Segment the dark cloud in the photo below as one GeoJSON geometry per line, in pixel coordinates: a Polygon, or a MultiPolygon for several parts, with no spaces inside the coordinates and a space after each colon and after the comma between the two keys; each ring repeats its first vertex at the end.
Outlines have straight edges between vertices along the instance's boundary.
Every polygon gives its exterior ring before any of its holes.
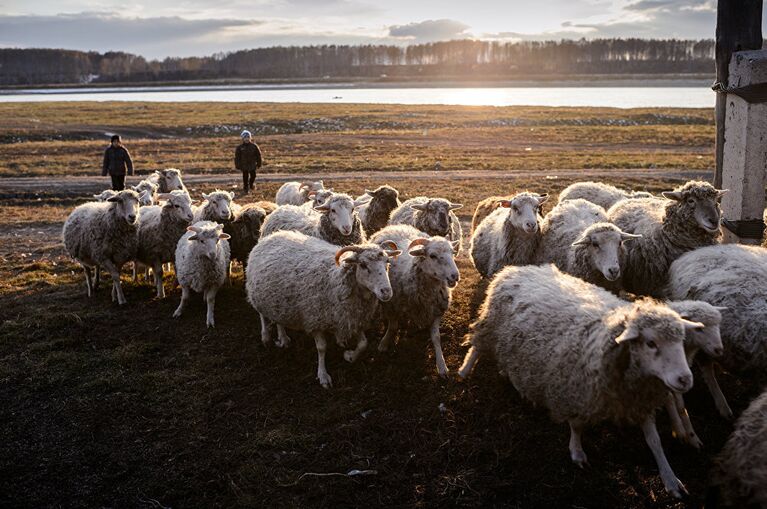
{"type": "Polygon", "coordinates": [[[428,20],[401,25],[394,25],[389,27],[389,36],[397,38],[403,38],[418,41],[434,41],[470,37],[470,35],[467,31],[470,27],[463,23],[455,20],[445,19],[439,19],[437,20],[428,20]]]}

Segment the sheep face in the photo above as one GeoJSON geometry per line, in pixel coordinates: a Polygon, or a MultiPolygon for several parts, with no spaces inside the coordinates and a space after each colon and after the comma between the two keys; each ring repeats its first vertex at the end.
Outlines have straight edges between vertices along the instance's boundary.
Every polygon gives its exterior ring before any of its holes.
{"type": "Polygon", "coordinates": [[[720,332],[721,314],[727,308],[721,307],[716,307],[704,302],[698,302],[695,301],[686,303],[685,309],[678,311],[680,315],[684,319],[704,324],[703,328],[694,328],[687,330],[685,342],[700,349],[708,355],[714,357],[720,357],[723,353],[723,345],[720,332]]]}
{"type": "Polygon", "coordinates": [[[631,361],[643,375],[659,378],[670,390],[681,393],[688,391],[692,387],[693,379],[684,351],[684,339],[687,331],[696,328],[703,329],[703,324],[682,319],[679,315],[669,309],[658,306],[650,306],[639,300],[625,320],[625,330],[615,339],[618,344],[627,342],[630,350],[631,361]]]}
{"type": "Polygon", "coordinates": [[[539,211],[542,204],[548,199],[548,194],[540,195],[529,193],[521,193],[510,200],[500,200],[498,206],[509,209],[508,219],[515,229],[531,235],[535,234],[539,231],[540,225],[539,223],[540,217],[539,211]]]}
{"type": "Polygon", "coordinates": [[[458,241],[451,242],[441,237],[434,237],[430,239],[421,238],[413,240],[408,247],[408,253],[412,256],[420,259],[418,267],[425,273],[434,279],[444,282],[451,288],[455,287],[460,279],[460,274],[455,262],[454,257],[459,245],[458,241]]]}
{"type": "Polygon", "coordinates": [[[164,208],[172,209],[175,214],[184,221],[191,222],[193,218],[193,212],[191,207],[192,201],[187,192],[178,190],[175,190],[169,193],[165,193],[158,195],[158,199],[163,200],[167,200],[167,202],[164,206],[164,208]]]}
{"type": "Polygon", "coordinates": [[[675,191],[662,193],[665,198],[676,201],[678,206],[677,214],[696,224],[702,229],[709,233],[718,232],[721,218],[720,200],[727,190],[718,190],[709,184],[701,182],[689,182],[675,191]]]}
{"type": "Polygon", "coordinates": [[[118,194],[115,190],[108,189],[103,191],[101,193],[92,195],[95,200],[102,202],[106,201],[110,198],[118,194]]]}
{"type": "Polygon", "coordinates": [[[328,189],[324,189],[317,191],[311,191],[307,194],[312,203],[312,207],[317,207],[323,205],[327,200],[333,193],[333,189],[332,188],[328,189]]]}
{"type": "Polygon", "coordinates": [[[263,209],[254,207],[250,207],[243,211],[235,221],[235,222],[243,224],[249,234],[251,239],[256,240],[260,237],[261,228],[266,215],[263,209]]]}
{"type": "Polygon", "coordinates": [[[148,191],[151,196],[158,190],[158,186],[152,182],[146,179],[141,181],[136,185],[131,188],[140,194],[145,191],[148,191]]]}
{"type": "Polygon", "coordinates": [[[182,190],[183,186],[181,178],[181,171],[177,169],[166,169],[162,170],[158,170],[155,172],[158,176],[158,182],[162,182],[160,188],[169,192],[175,190],[182,190]]]}
{"type": "Polygon", "coordinates": [[[572,245],[575,247],[580,246],[588,250],[591,266],[598,271],[609,281],[616,281],[621,275],[621,257],[623,250],[623,243],[642,236],[622,232],[619,228],[611,224],[603,223],[598,223],[588,228],[572,245]]]}
{"type": "Polygon", "coordinates": [[[207,207],[210,212],[213,221],[219,221],[223,222],[228,221],[232,218],[232,213],[231,204],[234,196],[232,193],[225,191],[214,191],[213,193],[207,194],[203,193],[202,197],[208,201],[207,207]]]}
{"type": "Polygon", "coordinates": [[[336,195],[330,197],[326,202],[321,205],[313,208],[315,210],[326,215],[333,227],[337,229],[343,236],[347,236],[351,234],[353,230],[354,216],[354,209],[355,205],[351,198],[345,195],[336,195]]]}
{"type": "Polygon", "coordinates": [[[186,230],[196,232],[188,238],[188,242],[195,242],[200,244],[200,248],[204,256],[211,260],[216,260],[219,241],[223,239],[230,239],[229,235],[223,232],[223,225],[218,224],[212,227],[208,226],[202,227],[195,225],[188,227],[186,230]]]}
{"type": "Polygon", "coordinates": [[[117,216],[121,218],[130,225],[136,224],[138,217],[138,213],[140,205],[138,195],[135,191],[129,190],[124,190],[109,198],[106,201],[114,204],[115,212],[117,216]]]}
{"type": "Polygon", "coordinates": [[[154,204],[154,202],[153,197],[151,192],[147,190],[142,190],[139,195],[139,198],[140,206],[150,206],[154,204]]]}
{"type": "Polygon", "coordinates": [[[358,285],[367,289],[375,295],[378,300],[386,302],[392,298],[393,293],[388,274],[389,257],[401,254],[399,250],[387,250],[377,247],[347,246],[338,251],[336,255],[337,262],[351,267],[355,272],[355,278],[358,285]],[[341,260],[341,256],[348,252],[352,253],[341,260]]]}
{"type": "Polygon", "coordinates": [[[417,212],[417,216],[416,223],[421,225],[419,229],[435,233],[436,234],[445,236],[450,233],[450,211],[461,208],[463,204],[455,204],[440,198],[427,200],[427,203],[410,205],[417,212]]]}

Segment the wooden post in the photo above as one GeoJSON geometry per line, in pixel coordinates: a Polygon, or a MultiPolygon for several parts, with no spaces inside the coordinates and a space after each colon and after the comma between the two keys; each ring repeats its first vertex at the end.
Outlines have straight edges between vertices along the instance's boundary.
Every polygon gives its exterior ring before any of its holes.
{"type": "Polygon", "coordinates": [[[716,82],[713,88],[717,91],[716,106],[716,168],[713,182],[715,187],[720,188],[722,184],[723,157],[725,138],[725,124],[727,100],[722,91],[726,90],[728,86],[728,71],[732,52],[761,49],[763,44],[762,32],[761,32],[763,0],[718,0],[716,35],[716,82]]]}

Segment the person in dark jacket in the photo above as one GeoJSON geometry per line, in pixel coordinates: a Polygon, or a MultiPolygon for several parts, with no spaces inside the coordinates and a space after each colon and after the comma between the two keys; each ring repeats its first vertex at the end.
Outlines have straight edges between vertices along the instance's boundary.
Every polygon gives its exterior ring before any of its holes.
{"type": "Polygon", "coordinates": [[[111,144],[105,151],[102,170],[102,176],[110,175],[112,183],[112,189],[116,191],[122,191],[125,187],[125,179],[126,175],[133,175],[133,164],[128,150],[123,146],[119,135],[113,135],[111,138],[111,144]]]}
{"type": "Polygon", "coordinates": [[[242,172],[243,180],[243,189],[245,194],[254,189],[256,175],[256,170],[262,166],[262,155],[259,147],[253,141],[251,133],[245,129],[241,134],[242,142],[236,149],[235,154],[235,167],[242,172]]]}

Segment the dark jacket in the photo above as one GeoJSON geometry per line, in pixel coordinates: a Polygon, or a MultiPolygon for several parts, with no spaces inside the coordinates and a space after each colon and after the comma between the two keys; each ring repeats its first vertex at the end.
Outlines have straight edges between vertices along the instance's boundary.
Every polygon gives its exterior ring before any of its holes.
{"type": "Polygon", "coordinates": [[[255,143],[244,142],[238,146],[235,153],[235,166],[238,170],[245,171],[250,171],[262,167],[262,157],[260,149],[255,143]]]}
{"type": "Polygon", "coordinates": [[[133,164],[129,153],[127,149],[123,147],[115,147],[110,145],[105,151],[102,172],[102,176],[111,175],[117,176],[126,175],[126,169],[128,175],[133,175],[133,164]]]}

